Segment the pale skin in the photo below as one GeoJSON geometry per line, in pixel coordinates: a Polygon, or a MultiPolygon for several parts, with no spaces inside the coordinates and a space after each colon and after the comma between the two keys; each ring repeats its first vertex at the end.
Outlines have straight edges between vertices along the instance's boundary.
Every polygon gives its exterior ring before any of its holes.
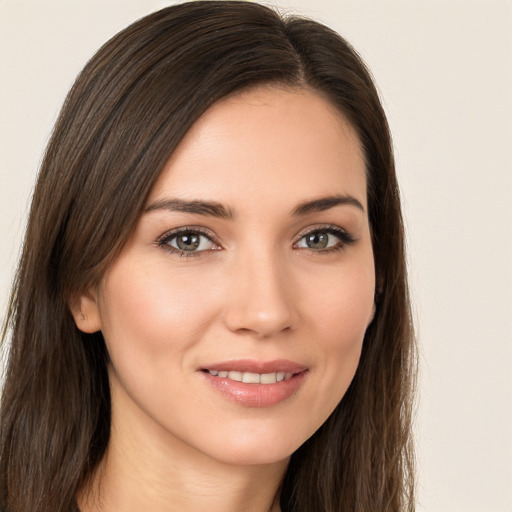
{"type": "Polygon", "coordinates": [[[367,210],[365,166],[360,143],[353,129],[326,100],[312,90],[259,87],[218,102],[197,121],[168,161],[151,192],[144,211],[129,241],[100,282],[82,296],[73,311],[78,327],[85,332],[103,331],[110,357],[109,374],[112,399],[112,434],[107,452],[89,489],[80,491],[78,499],[82,512],[109,511],[200,512],[279,512],[279,488],[291,454],[319,428],[340,401],[356,372],[365,331],[374,316],[375,272],[367,210]],[[242,360],[252,363],[287,360],[300,366],[302,379],[290,395],[270,405],[256,406],[227,397],[210,384],[216,377],[207,372],[223,362],[242,360]]]}

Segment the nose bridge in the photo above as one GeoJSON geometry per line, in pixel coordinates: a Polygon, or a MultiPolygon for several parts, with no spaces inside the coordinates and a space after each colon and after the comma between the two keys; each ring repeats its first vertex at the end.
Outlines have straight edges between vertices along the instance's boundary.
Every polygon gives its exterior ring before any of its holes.
{"type": "Polygon", "coordinates": [[[295,327],[298,319],[297,311],[293,300],[293,283],[285,260],[274,247],[260,247],[238,254],[235,258],[235,262],[231,278],[231,285],[228,292],[230,296],[225,314],[226,324],[231,331],[249,332],[258,337],[267,337],[295,327]]]}

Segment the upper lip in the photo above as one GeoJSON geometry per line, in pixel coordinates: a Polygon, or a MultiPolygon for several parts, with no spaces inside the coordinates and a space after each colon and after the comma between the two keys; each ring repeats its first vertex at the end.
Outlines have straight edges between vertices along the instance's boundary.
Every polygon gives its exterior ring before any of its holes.
{"type": "Polygon", "coordinates": [[[235,360],[232,360],[209,364],[201,367],[201,370],[235,371],[264,374],[279,372],[283,372],[296,374],[304,371],[308,369],[308,367],[293,361],[281,359],[282,360],[263,361],[244,359],[239,359],[235,360]]]}

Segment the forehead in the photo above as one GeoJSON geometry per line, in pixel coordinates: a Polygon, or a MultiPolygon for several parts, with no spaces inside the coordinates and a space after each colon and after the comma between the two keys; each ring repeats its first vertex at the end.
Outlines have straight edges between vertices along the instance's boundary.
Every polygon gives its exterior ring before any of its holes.
{"type": "Polygon", "coordinates": [[[217,102],[193,125],[167,162],[150,195],[150,200],[171,195],[175,197],[210,199],[231,203],[250,196],[251,200],[275,200],[284,203],[302,200],[306,198],[336,193],[356,195],[366,208],[366,172],[361,144],[353,128],[338,110],[318,93],[302,88],[281,88],[266,86],[245,91],[217,102]]]}

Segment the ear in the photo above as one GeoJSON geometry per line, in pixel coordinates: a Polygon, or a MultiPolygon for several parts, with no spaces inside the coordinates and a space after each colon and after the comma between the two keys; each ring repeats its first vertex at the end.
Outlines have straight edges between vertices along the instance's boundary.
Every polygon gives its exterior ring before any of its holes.
{"type": "Polygon", "coordinates": [[[379,286],[378,283],[374,293],[374,299],[372,307],[371,315],[368,323],[368,327],[373,321],[375,317],[376,312],[378,303],[380,302],[382,290],[379,286]]]}
{"type": "Polygon", "coordinates": [[[381,276],[377,275],[376,282],[376,286],[374,294],[374,300],[371,319],[370,323],[372,322],[375,316],[377,307],[381,301],[384,287],[384,280],[381,276]]]}
{"type": "Polygon", "coordinates": [[[78,329],[85,333],[92,333],[102,330],[100,309],[98,302],[98,295],[96,289],[93,286],[81,295],[69,306],[76,325],[78,329]]]}
{"type": "Polygon", "coordinates": [[[376,303],[374,300],[373,304],[371,314],[367,323],[367,328],[370,326],[374,319],[376,311],[376,303]]]}

